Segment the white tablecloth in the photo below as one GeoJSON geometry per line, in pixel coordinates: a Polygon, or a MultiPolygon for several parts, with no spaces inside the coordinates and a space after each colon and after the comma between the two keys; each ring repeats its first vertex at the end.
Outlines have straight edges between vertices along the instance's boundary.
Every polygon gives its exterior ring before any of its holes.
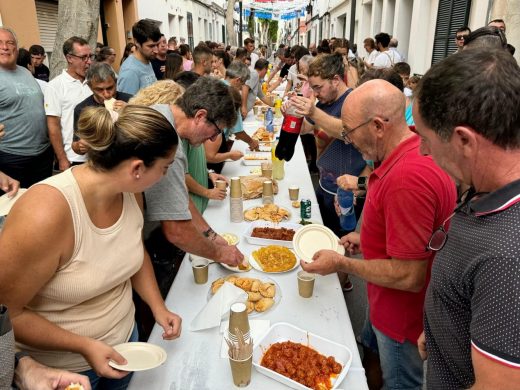
{"type": "MultiPolygon", "coordinates": [[[[166,362],[156,369],[135,373],[129,388],[135,390],[147,389],[194,390],[225,390],[234,388],[228,360],[220,357],[221,335],[218,328],[195,332],[189,331],[189,324],[207,301],[211,281],[231,273],[218,264],[210,264],[208,284],[195,285],[189,261],[186,256],[166,300],[168,308],[183,317],[183,331],[181,337],[174,341],[165,341],[161,339],[162,330],[155,326],[148,342],[159,345],[166,350],[168,357],[166,362]]],[[[313,298],[307,299],[298,296],[296,270],[287,273],[267,275],[279,284],[282,296],[280,305],[256,318],[271,320],[271,325],[277,322],[288,322],[296,326],[349,347],[353,354],[353,360],[349,373],[339,387],[343,389],[360,390],[368,388],[342,291],[336,275],[317,276],[313,298]]],[[[293,214],[290,222],[299,222],[299,209],[292,209],[288,194],[288,187],[293,184],[300,186],[300,198],[312,199],[312,220],[322,221],[301,144],[298,140],[293,159],[285,164],[285,179],[279,182],[279,194],[275,196],[275,203],[291,210],[293,214]]],[[[211,200],[203,216],[218,233],[233,232],[241,237],[238,247],[247,256],[258,247],[248,244],[242,236],[247,227],[248,222],[230,223],[229,199],[222,201],[211,200]]],[[[253,368],[251,384],[246,388],[253,390],[265,390],[286,389],[287,387],[259,373],[253,368]]],[[[226,162],[223,173],[229,177],[249,174],[251,167],[238,162],[226,162]]],[[[244,124],[244,129],[250,134],[260,125],[250,113],[244,124]]],[[[261,204],[261,199],[244,201],[244,209],[261,204]]],[[[246,150],[246,144],[236,140],[233,149],[246,150]]]]}

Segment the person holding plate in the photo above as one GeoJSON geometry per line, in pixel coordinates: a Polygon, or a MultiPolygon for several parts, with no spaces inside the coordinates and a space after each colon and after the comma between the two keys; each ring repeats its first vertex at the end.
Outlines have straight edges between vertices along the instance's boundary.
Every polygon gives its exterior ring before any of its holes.
{"type": "Polygon", "coordinates": [[[110,360],[122,366],[128,362],[112,346],[137,339],[132,294],[132,287],[152,309],[156,322],[164,328],[163,338],[170,340],[180,337],[181,318],[167,309],[158,289],[149,257],[142,244],[143,200],[141,193],[163,177],[174,160],[178,138],[172,125],[160,114],[150,108],[128,105],[117,114],[100,107],[88,107],[83,111],[78,124],[79,136],[89,145],[88,162],[34,185],[19,199],[10,212],[0,238],[0,301],[9,306],[18,349],[27,352],[41,364],[88,375],[94,389],[125,389],[130,381],[128,372],[116,370],[109,365],[110,360]]]}

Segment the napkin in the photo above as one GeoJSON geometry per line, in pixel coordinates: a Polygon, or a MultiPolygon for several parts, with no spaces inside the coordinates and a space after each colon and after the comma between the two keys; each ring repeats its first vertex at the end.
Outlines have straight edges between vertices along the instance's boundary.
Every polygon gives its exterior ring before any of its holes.
{"type": "MultiPolygon", "coordinates": [[[[253,345],[258,340],[269,330],[270,326],[270,320],[249,320],[250,331],[250,335],[253,341],[253,345]]],[[[227,358],[229,357],[228,353],[229,347],[225,340],[226,332],[229,326],[229,321],[223,321],[220,327],[220,333],[224,333],[221,340],[221,345],[220,358],[227,358]]]]}
{"type": "Polygon", "coordinates": [[[247,302],[248,294],[241,289],[228,282],[225,282],[192,321],[190,325],[190,330],[194,331],[212,328],[220,325],[222,316],[228,313],[232,304],[236,302],[247,302]]]}

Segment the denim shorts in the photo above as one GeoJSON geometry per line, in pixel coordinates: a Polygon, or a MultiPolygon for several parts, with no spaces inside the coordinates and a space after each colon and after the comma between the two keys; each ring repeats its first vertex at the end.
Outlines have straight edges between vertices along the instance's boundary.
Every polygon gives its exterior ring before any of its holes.
{"type": "Polygon", "coordinates": [[[367,316],[361,335],[361,342],[363,345],[379,355],[380,362],[383,375],[383,390],[405,389],[414,390],[421,390],[423,382],[423,362],[418,352],[417,346],[407,340],[401,343],[385,335],[372,325],[367,316]]]}
{"type": "MultiPolygon", "coordinates": [[[[88,376],[91,384],[92,390],[123,390],[127,389],[133,374],[132,372],[123,378],[119,379],[112,379],[100,377],[97,375],[93,369],[79,373],[83,375],[88,376]]],[[[134,342],[138,341],[138,332],[137,327],[134,323],[134,327],[132,333],[128,342],[134,342]]]]}

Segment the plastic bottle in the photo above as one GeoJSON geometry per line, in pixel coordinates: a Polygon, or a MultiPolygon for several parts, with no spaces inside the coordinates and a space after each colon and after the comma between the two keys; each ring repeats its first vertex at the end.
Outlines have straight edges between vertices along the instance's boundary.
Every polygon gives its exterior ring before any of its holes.
{"type": "Polygon", "coordinates": [[[282,104],[282,100],[280,97],[276,97],[274,104],[274,117],[276,118],[280,118],[282,117],[281,108],[282,104]]]}
{"type": "Polygon", "coordinates": [[[344,190],[338,186],[337,195],[338,203],[341,211],[340,220],[340,225],[343,230],[348,231],[352,231],[356,229],[357,224],[355,212],[353,203],[354,197],[353,192],[344,190]]]}
{"type": "Polygon", "coordinates": [[[280,140],[277,146],[275,154],[278,159],[288,161],[294,156],[294,148],[302,127],[303,119],[304,119],[302,115],[296,113],[296,108],[290,104],[285,113],[280,133],[280,140]]]}
{"type": "Polygon", "coordinates": [[[279,141],[278,140],[279,138],[277,136],[277,142],[274,143],[271,151],[272,157],[272,175],[273,179],[279,180],[283,179],[285,174],[284,167],[284,161],[276,157],[275,150],[276,152],[277,146],[279,141]]]}
{"type": "Polygon", "coordinates": [[[274,134],[274,125],[273,120],[274,122],[274,117],[273,110],[270,108],[268,108],[267,113],[266,111],[264,123],[266,130],[270,133],[274,134]]]}
{"type": "Polygon", "coordinates": [[[266,95],[268,91],[268,87],[267,82],[264,81],[261,86],[262,91],[264,95],[266,95]]]}

